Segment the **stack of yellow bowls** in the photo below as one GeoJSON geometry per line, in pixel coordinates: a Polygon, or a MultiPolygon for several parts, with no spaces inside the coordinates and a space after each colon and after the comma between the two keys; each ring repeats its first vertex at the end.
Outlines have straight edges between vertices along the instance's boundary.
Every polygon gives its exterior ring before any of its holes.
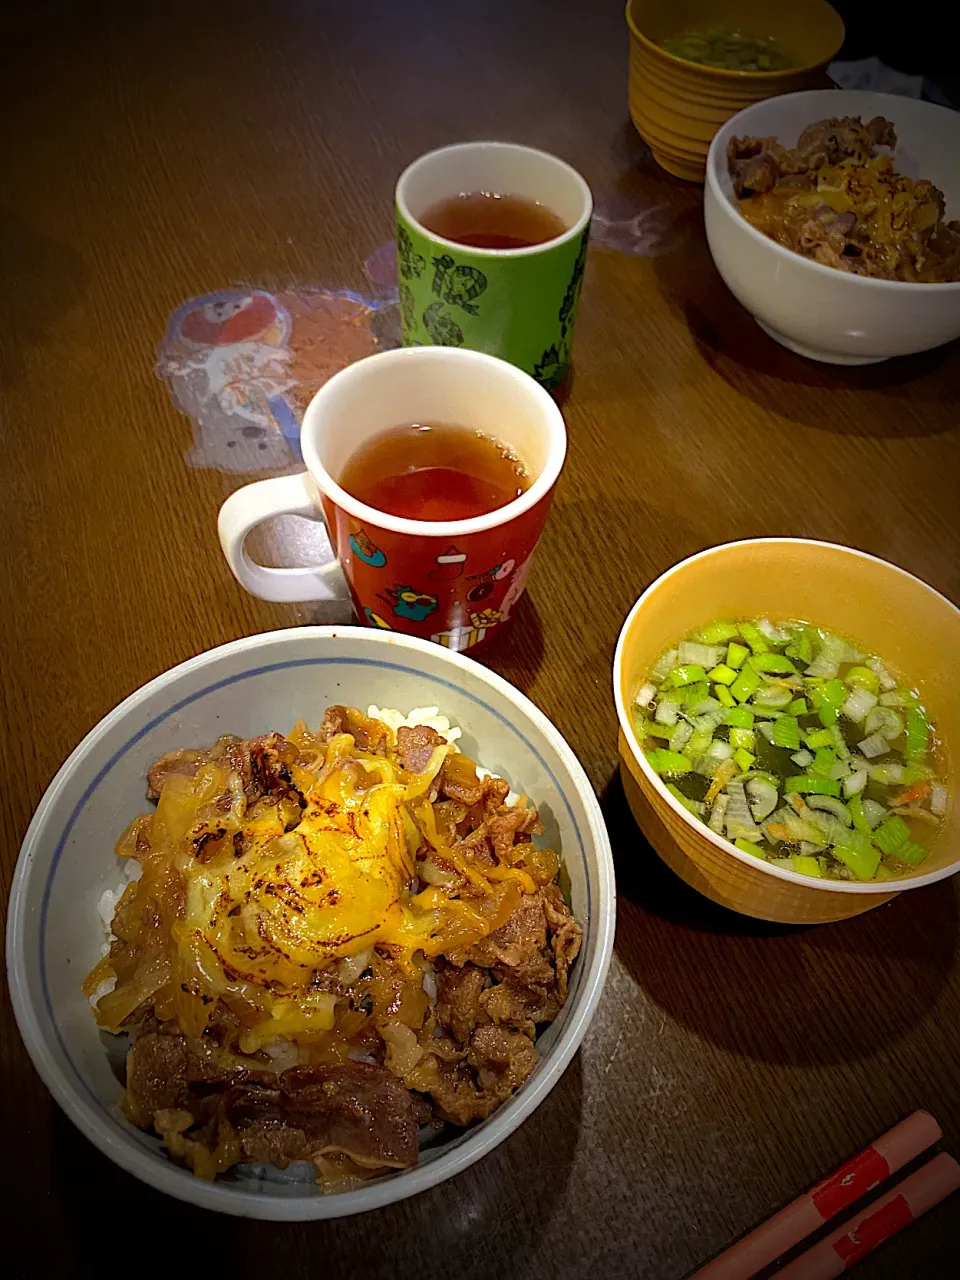
{"type": "Polygon", "coordinates": [[[632,120],[660,165],[671,174],[702,183],[708,147],[715,133],[730,117],[756,101],[789,92],[824,86],[823,68],[836,55],[844,39],[844,26],[837,12],[823,0],[651,0],[629,0],[625,9],[630,38],[629,107],[632,120]],[[770,39],[794,64],[783,71],[741,72],[691,62],[667,52],[661,45],[662,40],[689,32],[711,33],[716,31],[735,32],[748,37],[770,39]]]}

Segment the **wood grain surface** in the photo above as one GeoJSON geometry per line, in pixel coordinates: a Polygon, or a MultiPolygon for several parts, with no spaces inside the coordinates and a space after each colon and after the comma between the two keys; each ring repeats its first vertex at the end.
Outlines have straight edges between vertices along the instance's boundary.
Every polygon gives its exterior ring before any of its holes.
{"type": "MultiPolygon", "coordinates": [[[[744,535],[798,534],[846,542],[894,561],[960,599],[960,354],[955,347],[873,368],[846,371],[808,363],[773,344],[728,295],[712,267],[702,234],[699,190],[666,177],[645,154],[625,115],[626,41],[620,0],[374,0],[370,3],[79,0],[6,9],[2,27],[5,148],[0,305],[5,536],[2,559],[2,883],[5,896],[28,818],[60,762],[86,731],[135,687],[182,659],[234,637],[318,618],[313,607],[268,606],[241,591],[222,562],[214,527],[218,503],[242,478],[183,464],[192,431],[153,372],[166,318],[183,299],[236,282],[365,288],[362,260],[391,234],[394,178],[417,153],[451,141],[489,136],[531,143],[561,155],[585,174],[602,206],[645,208],[664,233],[652,256],[593,249],[588,262],[568,401],[569,461],[522,609],[484,659],[533,697],[573,744],[604,802],[617,860],[620,900],[615,960],[597,1019],[562,1082],[516,1136],[454,1182],[375,1215],[334,1223],[287,1227],[215,1218],[159,1196],[121,1173],[82,1139],[49,1099],[21,1046],[5,994],[0,1010],[5,1206],[14,1225],[8,1275],[96,1276],[159,1249],[171,1265],[215,1267],[229,1277],[638,1277],[677,1280],[912,1109],[926,1106],[942,1121],[947,1148],[960,1152],[960,965],[956,882],[941,882],[848,923],[796,933],[713,910],[663,869],[628,818],[615,774],[616,728],[609,684],[612,649],[625,611],[655,575],[696,549],[744,535]]],[[[945,1204],[860,1266],[863,1278],[956,1275],[960,1212],[945,1204]]]]}

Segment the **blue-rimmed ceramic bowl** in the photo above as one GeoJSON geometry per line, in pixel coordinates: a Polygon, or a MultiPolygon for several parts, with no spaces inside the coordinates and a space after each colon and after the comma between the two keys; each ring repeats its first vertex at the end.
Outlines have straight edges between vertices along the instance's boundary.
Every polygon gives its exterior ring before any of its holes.
{"type": "Polygon", "coordinates": [[[8,978],[18,1024],[31,1058],[58,1103],[87,1137],[120,1166],[154,1187],[197,1205],[238,1215],[281,1220],[323,1219],[357,1213],[405,1198],[459,1173],[507,1137],[542,1101],[571,1060],[597,1007],[608,968],[614,935],[615,889],[609,841],[593,789],[571,749],[547,718],[514,687],[471,660],[417,638],[359,628],[305,627],[246,638],[210,651],[172,669],[130,696],[92,730],[63,765],[45,794],[24,839],[10,898],[7,939],[8,978]],[[522,1089],[481,1125],[455,1133],[421,1152],[419,1165],[344,1194],[318,1195],[312,1182],[231,1174],[215,1183],[201,1181],[169,1159],[158,1139],[132,1127],[120,1113],[121,1084],[79,984],[100,956],[103,935],[97,909],[102,894],[122,881],[122,862],[112,853],[116,837],[145,806],[145,773],[150,764],[169,749],[212,742],[224,732],[250,737],[272,730],[288,731],[300,716],[313,726],[331,703],[396,707],[404,711],[432,704],[463,730],[462,748],[488,769],[502,775],[540,807],[550,840],[558,842],[568,871],[573,911],[585,927],[584,945],[573,972],[569,998],[560,1016],[538,1040],[542,1061],[522,1089]]]}

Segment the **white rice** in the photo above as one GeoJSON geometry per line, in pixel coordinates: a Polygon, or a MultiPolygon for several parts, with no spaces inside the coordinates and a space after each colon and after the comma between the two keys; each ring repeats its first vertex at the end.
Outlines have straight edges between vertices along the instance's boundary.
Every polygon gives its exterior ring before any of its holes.
{"type": "Polygon", "coordinates": [[[462,735],[460,727],[452,726],[448,718],[441,715],[437,706],[412,709],[406,716],[395,708],[378,708],[374,705],[370,705],[367,710],[367,715],[386,724],[396,733],[398,728],[424,726],[432,728],[449,743],[454,744],[462,735]]]}

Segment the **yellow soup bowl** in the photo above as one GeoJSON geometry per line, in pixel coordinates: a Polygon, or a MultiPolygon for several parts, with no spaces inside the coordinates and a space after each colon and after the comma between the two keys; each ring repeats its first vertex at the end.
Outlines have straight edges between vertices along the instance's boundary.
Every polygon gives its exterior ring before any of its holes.
{"type": "Polygon", "coordinates": [[[784,93],[824,86],[823,68],[834,57],[844,40],[844,26],[837,12],[824,0],[794,0],[789,4],[772,4],[767,0],[627,0],[626,18],[630,36],[629,110],[637,130],[650,146],[657,163],[673,175],[703,183],[708,149],[714,134],[731,116],[755,102],[784,93]],[[708,33],[719,29],[756,38],[771,38],[793,65],[778,71],[748,72],[716,68],[686,60],[664,50],[661,40],[688,32],[708,33]]]}
{"type": "Polygon", "coordinates": [[[960,697],[957,692],[960,651],[960,610],[931,587],[891,563],[843,546],[791,538],[768,538],[723,544],[682,561],[653,582],[633,607],[621,630],[614,661],[614,690],[618,716],[621,777],[632,812],[656,852],[683,880],[715,902],[751,917],[794,924],[822,923],[852,917],[891,899],[902,891],[930,884],[960,871],[960,809],[952,792],[941,828],[922,868],[905,878],[875,882],[817,880],[775,866],[739,850],[690,814],[670,793],[646,760],[632,722],[633,699],[659,657],[681,638],[716,618],[802,619],[843,635],[880,656],[890,670],[918,692],[936,728],[939,764],[950,786],[960,735],[960,697]]]}

